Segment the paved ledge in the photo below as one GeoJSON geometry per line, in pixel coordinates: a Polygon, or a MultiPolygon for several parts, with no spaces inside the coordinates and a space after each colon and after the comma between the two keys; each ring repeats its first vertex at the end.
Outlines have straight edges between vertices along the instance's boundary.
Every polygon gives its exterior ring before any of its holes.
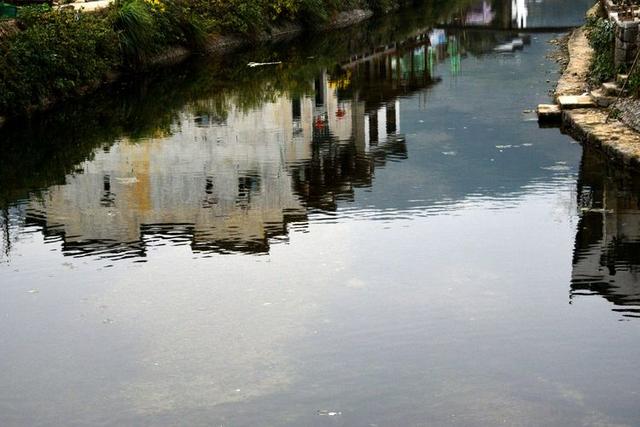
{"type": "Polygon", "coordinates": [[[563,112],[563,131],[585,144],[591,145],[601,150],[614,160],[634,169],[640,170],[640,133],[636,132],[619,121],[612,121],[605,123],[608,111],[603,109],[577,109],[563,112]]]}
{"type": "Polygon", "coordinates": [[[561,78],[559,79],[555,94],[556,101],[562,96],[582,95],[588,91],[588,70],[593,57],[593,51],[589,44],[583,27],[574,30],[568,41],[569,62],[561,78]]]}
{"type": "Polygon", "coordinates": [[[582,96],[578,95],[566,95],[557,97],[557,102],[562,110],[574,109],[583,108],[592,108],[596,107],[596,103],[594,101],[590,96],[586,95],[582,96]]]}

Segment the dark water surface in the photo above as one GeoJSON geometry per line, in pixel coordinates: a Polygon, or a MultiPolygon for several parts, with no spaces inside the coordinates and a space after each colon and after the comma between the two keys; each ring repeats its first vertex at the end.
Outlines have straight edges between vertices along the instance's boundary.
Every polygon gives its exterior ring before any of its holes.
{"type": "Polygon", "coordinates": [[[539,129],[532,108],[547,100],[558,66],[546,59],[556,34],[517,30],[578,24],[591,1],[510,1],[504,2],[435,2],[331,35],[316,36],[246,52],[224,62],[198,60],[115,87],[28,122],[11,124],[0,133],[0,247],[0,426],[22,425],[383,426],[495,425],[632,426],[640,424],[640,179],[608,165],[600,154],[586,150],[556,129],[539,129]],[[281,65],[246,67],[250,62],[282,61],[281,65]]]}

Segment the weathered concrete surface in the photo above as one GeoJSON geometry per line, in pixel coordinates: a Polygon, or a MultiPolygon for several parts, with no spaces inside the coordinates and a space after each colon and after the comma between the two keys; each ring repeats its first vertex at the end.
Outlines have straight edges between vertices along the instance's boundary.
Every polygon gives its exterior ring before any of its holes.
{"type": "Polygon", "coordinates": [[[540,104],[537,108],[537,113],[539,122],[543,124],[548,123],[556,123],[560,122],[562,112],[559,106],[555,104],[540,104]]]}
{"type": "Polygon", "coordinates": [[[605,123],[608,111],[600,109],[578,109],[563,112],[563,130],[578,140],[597,147],[616,160],[635,169],[640,169],[640,134],[618,121],[612,121],[605,123]]]}
{"type": "Polygon", "coordinates": [[[583,108],[591,108],[596,107],[594,100],[588,95],[566,95],[557,97],[557,102],[562,110],[574,109],[583,108]]]}
{"type": "Polygon", "coordinates": [[[560,96],[580,95],[588,91],[588,70],[593,57],[593,51],[588,42],[583,27],[575,30],[569,39],[568,43],[569,57],[569,62],[564,72],[559,81],[555,92],[556,102],[560,96]]]}

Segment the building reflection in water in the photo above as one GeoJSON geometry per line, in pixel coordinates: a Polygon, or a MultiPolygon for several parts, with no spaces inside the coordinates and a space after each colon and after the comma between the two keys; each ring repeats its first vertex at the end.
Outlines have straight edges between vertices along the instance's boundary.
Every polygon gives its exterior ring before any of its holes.
{"type": "Polygon", "coordinates": [[[522,29],[527,28],[528,9],[527,0],[513,0],[497,1],[484,0],[476,2],[469,6],[465,13],[464,20],[459,20],[470,26],[493,26],[506,29],[522,29]]]}
{"type": "Polygon", "coordinates": [[[525,0],[512,0],[512,21],[516,26],[518,28],[527,28],[528,8],[525,0]]]}
{"type": "MultiPolygon", "coordinates": [[[[406,147],[400,128],[399,95],[431,85],[425,55],[410,50],[407,58],[394,51],[393,56],[383,55],[345,64],[334,79],[325,71],[313,83],[314,93],[304,96],[283,95],[247,112],[230,101],[224,118],[205,113],[196,114],[183,112],[168,134],[141,141],[122,139],[107,148],[98,150],[60,185],[49,187],[42,195],[29,201],[26,217],[29,223],[40,225],[49,238],[57,237],[62,240],[64,253],[72,256],[99,255],[111,258],[143,257],[148,245],[189,244],[194,252],[266,252],[273,238],[286,238],[289,223],[304,223],[311,210],[334,211],[339,200],[353,200],[355,188],[371,186],[375,169],[388,161],[406,159],[406,147]],[[361,88],[378,87],[375,98],[361,88]]],[[[206,101],[198,101],[198,111],[216,111],[214,104],[208,109],[206,101]]]]}
{"type": "Polygon", "coordinates": [[[603,155],[585,146],[578,188],[578,205],[582,211],[576,238],[571,286],[571,299],[589,295],[598,295],[603,297],[614,305],[613,311],[619,312],[625,317],[640,317],[640,177],[635,174],[621,172],[609,164],[603,155]]]}
{"type": "Polygon", "coordinates": [[[483,1],[473,5],[467,13],[465,22],[469,25],[489,25],[494,21],[495,15],[491,2],[483,1]]]}
{"type": "MultiPolygon", "coordinates": [[[[298,95],[283,91],[256,107],[248,108],[231,95],[196,100],[180,110],[168,125],[147,133],[151,138],[120,138],[92,152],[81,164],[74,162],[63,176],[37,188],[44,188],[37,197],[31,195],[25,212],[19,214],[20,222],[40,226],[49,240],[60,240],[65,254],[73,256],[94,255],[112,258],[143,258],[151,245],[186,244],[197,252],[235,252],[266,253],[274,240],[286,239],[291,223],[303,228],[310,213],[336,211],[340,201],[354,200],[355,188],[372,186],[376,167],[406,158],[407,150],[401,130],[400,97],[421,92],[420,102],[425,102],[428,87],[440,81],[434,77],[437,63],[449,61],[451,74],[457,74],[467,49],[482,53],[509,39],[510,35],[487,33],[472,37],[423,27],[395,42],[389,42],[347,57],[331,70],[320,72],[308,85],[314,90],[298,95]]],[[[6,233],[5,240],[9,246],[12,238],[6,233]]]]}

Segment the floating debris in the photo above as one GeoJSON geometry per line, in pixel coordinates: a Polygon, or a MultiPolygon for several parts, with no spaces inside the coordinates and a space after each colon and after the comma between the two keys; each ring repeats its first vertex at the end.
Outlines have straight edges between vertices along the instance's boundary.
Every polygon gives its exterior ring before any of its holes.
{"type": "Polygon", "coordinates": [[[545,167],[541,167],[542,170],[554,171],[559,172],[564,171],[568,171],[572,169],[568,166],[557,164],[556,165],[545,167]]]}
{"type": "Polygon", "coordinates": [[[138,182],[138,179],[135,177],[127,177],[123,178],[116,178],[115,180],[120,183],[125,185],[129,185],[134,184],[138,182]]]}
{"type": "Polygon", "coordinates": [[[249,67],[257,67],[261,66],[278,65],[283,63],[280,61],[276,61],[278,62],[264,62],[260,63],[254,62],[250,62],[246,65],[249,67]]]}
{"type": "Polygon", "coordinates": [[[316,412],[318,413],[317,414],[321,416],[337,416],[342,415],[342,412],[338,411],[320,410],[316,412]]]}

